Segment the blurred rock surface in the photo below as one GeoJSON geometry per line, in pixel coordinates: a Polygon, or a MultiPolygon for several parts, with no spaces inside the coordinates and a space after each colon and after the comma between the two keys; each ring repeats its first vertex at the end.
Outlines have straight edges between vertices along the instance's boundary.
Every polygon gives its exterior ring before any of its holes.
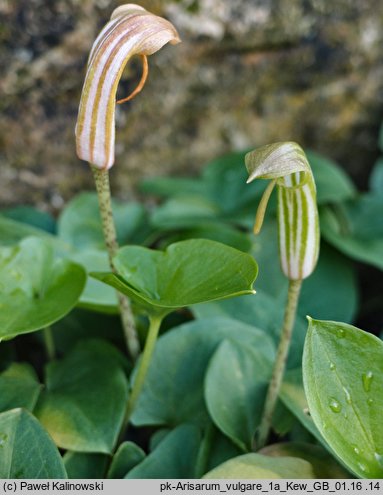
{"type": "MultiPolygon", "coordinates": [[[[293,140],[338,160],[363,187],[377,152],[377,133],[383,114],[383,0],[156,0],[145,0],[140,3],[151,11],[169,18],[179,30],[183,43],[174,47],[168,46],[149,59],[150,77],[142,93],[133,101],[117,108],[117,161],[112,170],[113,193],[124,198],[131,196],[138,179],[147,176],[166,174],[186,175],[195,173],[208,160],[230,151],[282,140],[293,140]]],[[[92,188],[91,175],[86,164],[76,159],[74,143],[74,130],[87,56],[94,38],[114,8],[123,2],[114,0],[0,0],[0,64],[1,68],[0,97],[0,202],[2,206],[20,203],[32,203],[55,210],[79,190],[92,188]]],[[[122,96],[128,94],[136,84],[140,73],[139,60],[133,60],[126,70],[119,90],[122,96]]]]}

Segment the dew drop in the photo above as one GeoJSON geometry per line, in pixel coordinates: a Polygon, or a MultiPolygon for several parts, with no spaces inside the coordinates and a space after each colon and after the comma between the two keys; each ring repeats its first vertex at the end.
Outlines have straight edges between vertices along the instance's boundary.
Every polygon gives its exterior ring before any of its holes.
{"type": "Polygon", "coordinates": [[[358,463],[358,466],[361,471],[365,473],[367,470],[366,471],[366,466],[364,464],[360,463],[358,463]]]}
{"type": "Polygon", "coordinates": [[[337,334],[339,338],[343,338],[345,337],[345,333],[344,329],[338,328],[337,330],[337,334]]]}
{"type": "Polygon", "coordinates": [[[367,372],[362,374],[362,379],[363,387],[366,392],[369,392],[371,388],[371,383],[373,378],[373,374],[371,371],[367,371],[367,372]]]}
{"type": "Polygon", "coordinates": [[[3,448],[5,444],[8,437],[6,434],[2,433],[0,433],[0,448],[3,448]]]}
{"type": "Polygon", "coordinates": [[[349,390],[345,387],[343,387],[344,393],[345,393],[346,401],[349,404],[353,403],[352,402],[351,396],[349,390]]]}
{"type": "Polygon", "coordinates": [[[360,453],[360,452],[359,448],[355,446],[353,449],[353,452],[357,455],[361,454],[360,453]]]}
{"type": "Polygon", "coordinates": [[[372,405],[374,401],[372,400],[374,399],[370,398],[367,400],[367,403],[370,407],[372,405]]]}
{"type": "Polygon", "coordinates": [[[340,413],[342,409],[342,407],[338,400],[337,400],[334,398],[330,398],[329,405],[330,409],[335,413],[340,413]]]}
{"type": "Polygon", "coordinates": [[[330,363],[330,370],[333,371],[337,368],[336,367],[334,363],[330,363]]]}

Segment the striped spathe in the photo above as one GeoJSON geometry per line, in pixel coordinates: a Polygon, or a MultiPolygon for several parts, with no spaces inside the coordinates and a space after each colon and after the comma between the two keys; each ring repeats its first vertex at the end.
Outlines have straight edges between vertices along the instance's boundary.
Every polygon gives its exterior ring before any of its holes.
{"type": "Polygon", "coordinates": [[[147,11],[143,8],[134,4],[127,4],[119,7],[113,12],[110,20],[102,30],[96,39],[91,50],[88,61],[87,70],[81,97],[75,134],[77,154],[80,158],[100,169],[108,169],[114,164],[115,118],[116,93],[119,81],[126,65],[130,58],[135,55],[147,56],[153,54],[168,43],[175,44],[180,41],[177,31],[170,22],[147,11]]]}
{"type": "Polygon", "coordinates": [[[320,239],[319,220],[316,199],[316,188],[312,172],[304,151],[298,144],[291,142],[284,142],[264,146],[247,154],[245,158],[246,166],[249,173],[248,183],[255,179],[274,179],[278,190],[278,227],[280,259],[283,272],[290,280],[301,280],[309,276],[315,268],[318,260],[320,239]]]}

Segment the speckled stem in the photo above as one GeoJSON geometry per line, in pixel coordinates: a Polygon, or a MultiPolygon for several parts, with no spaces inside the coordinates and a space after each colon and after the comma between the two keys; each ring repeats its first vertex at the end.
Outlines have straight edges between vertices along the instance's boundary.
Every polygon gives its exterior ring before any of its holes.
{"type": "Polygon", "coordinates": [[[257,449],[263,448],[267,441],[271,427],[272,419],[283,379],[285,369],[293,330],[296,316],[296,311],[300,293],[302,282],[301,280],[290,280],[289,283],[288,293],[283,325],[273,371],[267,394],[262,418],[259,430],[258,442],[256,442],[257,449]]]}
{"type": "MultiPolygon", "coordinates": [[[[111,196],[108,170],[102,170],[95,167],[91,167],[93,172],[97,191],[100,211],[104,236],[110,264],[112,271],[116,272],[113,263],[113,258],[117,252],[118,246],[115,226],[113,217],[111,201],[111,196]]],[[[117,292],[120,313],[126,341],[129,352],[134,361],[138,356],[140,351],[140,347],[130,303],[127,297],[117,292]]]]}

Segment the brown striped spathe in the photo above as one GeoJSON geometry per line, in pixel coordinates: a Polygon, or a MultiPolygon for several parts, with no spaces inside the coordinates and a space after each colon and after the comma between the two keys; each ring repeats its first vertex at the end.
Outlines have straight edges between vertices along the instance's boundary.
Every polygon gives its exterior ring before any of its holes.
{"type": "Polygon", "coordinates": [[[76,142],[77,154],[80,158],[101,169],[108,169],[114,164],[115,118],[116,93],[119,81],[126,65],[130,58],[135,55],[150,55],[161,49],[167,43],[175,44],[180,41],[177,31],[170,22],[147,11],[143,8],[134,4],[127,4],[119,7],[113,12],[110,20],[102,30],[94,42],[89,56],[86,74],[81,97],[76,128],[76,142]]]}

